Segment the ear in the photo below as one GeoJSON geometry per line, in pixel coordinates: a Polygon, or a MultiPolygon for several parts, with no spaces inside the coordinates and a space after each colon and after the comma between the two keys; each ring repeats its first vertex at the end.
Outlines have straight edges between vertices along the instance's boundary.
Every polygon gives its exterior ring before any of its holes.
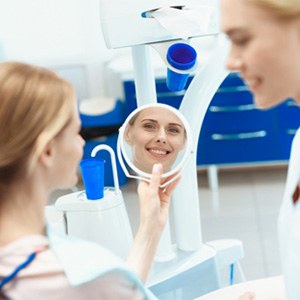
{"type": "Polygon", "coordinates": [[[54,165],[55,157],[55,153],[54,140],[52,140],[48,142],[41,153],[39,157],[39,161],[46,167],[48,168],[53,166],[54,165]]]}
{"type": "Polygon", "coordinates": [[[130,129],[131,129],[131,125],[130,127],[129,123],[126,127],[124,134],[124,138],[127,143],[127,144],[132,145],[132,133],[130,129]]]}

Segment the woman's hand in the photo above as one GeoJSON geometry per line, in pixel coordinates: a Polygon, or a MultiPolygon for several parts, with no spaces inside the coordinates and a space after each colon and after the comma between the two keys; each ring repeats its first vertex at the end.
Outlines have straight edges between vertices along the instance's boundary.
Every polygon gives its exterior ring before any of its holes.
{"type": "MultiPolygon", "coordinates": [[[[127,259],[128,264],[140,277],[144,281],[146,281],[160,238],[162,232],[166,223],[167,223],[171,196],[180,179],[176,179],[164,188],[160,188],[161,182],[162,184],[161,176],[163,172],[161,164],[155,164],[153,167],[152,174],[150,182],[140,181],[138,188],[138,192],[140,203],[140,224],[127,259]]],[[[164,180],[170,180],[172,177],[164,180]]]]}
{"type": "Polygon", "coordinates": [[[167,178],[161,179],[161,175],[163,174],[162,164],[155,164],[152,170],[152,174],[150,183],[145,181],[140,181],[138,188],[138,192],[140,204],[140,226],[149,226],[152,231],[155,227],[159,232],[163,230],[168,218],[170,202],[172,194],[176,187],[180,179],[179,177],[163,188],[159,188],[161,184],[169,180],[177,174],[167,178]]]}

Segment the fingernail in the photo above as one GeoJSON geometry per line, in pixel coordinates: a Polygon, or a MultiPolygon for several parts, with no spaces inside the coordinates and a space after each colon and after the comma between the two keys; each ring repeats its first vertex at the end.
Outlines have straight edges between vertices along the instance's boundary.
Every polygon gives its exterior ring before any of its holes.
{"type": "Polygon", "coordinates": [[[152,173],[159,173],[161,169],[162,165],[161,167],[161,164],[154,164],[153,167],[152,171],[154,172],[152,173]]]}

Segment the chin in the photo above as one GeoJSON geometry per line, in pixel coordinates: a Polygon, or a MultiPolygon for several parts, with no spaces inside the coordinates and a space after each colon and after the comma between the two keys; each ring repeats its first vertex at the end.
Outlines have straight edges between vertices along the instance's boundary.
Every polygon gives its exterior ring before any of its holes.
{"type": "Polygon", "coordinates": [[[255,105],[258,109],[265,110],[270,109],[280,104],[286,100],[282,100],[282,98],[278,98],[278,96],[274,97],[270,96],[269,97],[263,96],[265,97],[261,96],[254,95],[254,99],[255,105]]]}

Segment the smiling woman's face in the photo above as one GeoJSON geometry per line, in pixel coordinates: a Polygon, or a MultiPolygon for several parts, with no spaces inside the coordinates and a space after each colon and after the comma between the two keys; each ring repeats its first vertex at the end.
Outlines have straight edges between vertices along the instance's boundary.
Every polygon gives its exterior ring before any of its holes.
{"type": "Polygon", "coordinates": [[[185,147],[186,139],[186,133],[184,125],[181,121],[173,112],[161,107],[151,107],[142,110],[134,117],[134,121],[128,124],[125,130],[125,139],[128,144],[132,146],[133,154],[133,164],[142,171],[150,174],[154,163],[162,163],[165,172],[169,172],[176,159],[179,152],[185,147]]]}
{"type": "Polygon", "coordinates": [[[258,6],[255,1],[245,0],[221,0],[221,23],[222,29],[227,35],[231,42],[231,50],[227,62],[227,69],[234,71],[239,71],[251,91],[254,95],[255,102],[258,107],[264,108],[268,108],[277,104],[291,97],[300,103],[300,61],[299,57],[300,53],[300,17],[281,17],[273,11],[264,7],[258,6]]]}

